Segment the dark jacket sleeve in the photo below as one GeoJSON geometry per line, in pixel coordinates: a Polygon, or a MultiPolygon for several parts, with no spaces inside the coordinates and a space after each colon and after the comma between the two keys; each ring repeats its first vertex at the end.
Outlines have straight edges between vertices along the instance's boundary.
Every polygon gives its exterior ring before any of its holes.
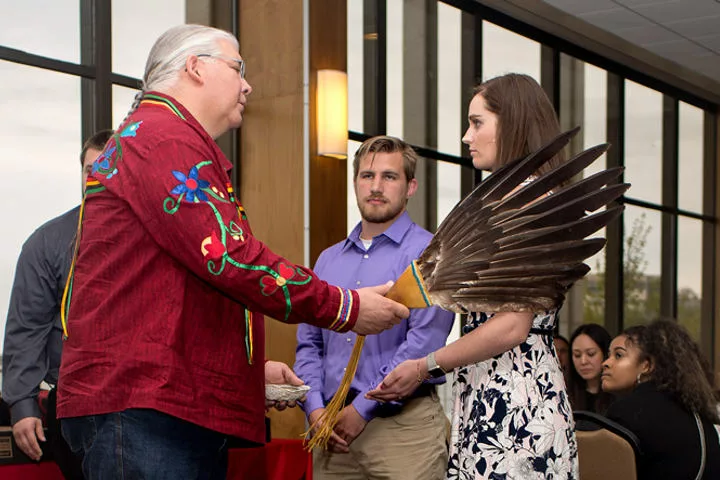
{"type": "Polygon", "coordinates": [[[55,317],[59,311],[58,301],[59,293],[58,279],[48,256],[53,254],[47,248],[44,232],[40,228],[24,244],[17,264],[15,277],[12,289],[5,331],[3,365],[2,398],[10,405],[12,423],[29,416],[41,417],[37,399],[40,384],[48,373],[50,358],[48,350],[55,317]]]}

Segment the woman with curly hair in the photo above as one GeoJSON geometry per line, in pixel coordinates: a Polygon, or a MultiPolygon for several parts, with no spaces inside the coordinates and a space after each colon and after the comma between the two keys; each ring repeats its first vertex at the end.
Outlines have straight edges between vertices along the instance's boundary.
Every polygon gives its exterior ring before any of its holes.
{"type": "Polygon", "coordinates": [[[600,325],[592,323],[580,325],[573,333],[570,340],[570,350],[572,357],[572,361],[567,378],[568,382],[567,388],[573,410],[581,410],[604,414],[614,397],[601,389],[601,381],[602,365],[607,356],[612,338],[605,328],[600,325]]]}
{"type": "Polygon", "coordinates": [[[611,342],[609,358],[603,364],[602,389],[620,396],[609,408],[606,416],[631,430],[638,438],[642,454],[638,462],[638,479],[720,479],[720,444],[716,427],[718,416],[712,385],[712,375],[707,362],[686,330],[674,321],[658,320],[646,326],[630,327],[611,342]]]}

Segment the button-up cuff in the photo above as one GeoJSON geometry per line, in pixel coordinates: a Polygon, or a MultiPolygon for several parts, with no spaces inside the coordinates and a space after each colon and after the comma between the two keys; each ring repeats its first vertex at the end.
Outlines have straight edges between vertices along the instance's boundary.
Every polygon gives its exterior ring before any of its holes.
{"type": "Polygon", "coordinates": [[[319,408],[324,408],[324,404],[323,400],[322,393],[318,391],[311,391],[306,395],[306,400],[302,403],[302,407],[306,415],[308,415],[315,410],[319,408]]]}
{"type": "Polygon", "coordinates": [[[371,421],[376,415],[376,411],[380,405],[380,403],[374,400],[370,400],[364,397],[368,391],[364,391],[359,393],[355,399],[353,400],[352,404],[361,416],[367,421],[371,421]]]}
{"type": "Polygon", "coordinates": [[[42,417],[38,403],[37,398],[32,397],[23,399],[15,403],[11,408],[11,423],[14,424],[23,419],[29,417],[42,418],[42,417]]]}

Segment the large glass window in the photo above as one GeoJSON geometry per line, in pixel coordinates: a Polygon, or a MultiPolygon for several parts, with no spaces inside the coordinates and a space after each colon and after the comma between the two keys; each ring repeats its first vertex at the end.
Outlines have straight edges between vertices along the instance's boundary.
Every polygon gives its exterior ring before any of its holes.
{"type": "MultiPolygon", "coordinates": [[[[582,127],[583,147],[587,148],[607,142],[607,74],[605,70],[588,63],[584,63],[583,73],[584,77],[583,100],[583,123],[582,127]]],[[[606,158],[604,155],[584,170],[583,175],[587,177],[606,168],[606,158]]],[[[618,148],[617,144],[614,148],[618,148]]]]}
{"type": "Polygon", "coordinates": [[[387,135],[395,136],[400,138],[404,137],[404,90],[403,86],[404,78],[404,32],[403,28],[404,18],[404,2],[386,0],[387,22],[387,58],[386,62],[387,80],[387,125],[386,129],[387,135]]]}
{"type": "Polygon", "coordinates": [[[25,51],[29,53],[80,64],[80,31],[79,0],[24,0],[3,2],[0,8],[0,45],[25,51]]]}
{"type": "Polygon", "coordinates": [[[112,86],[112,94],[113,100],[112,111],[113,119],[112,128],[117,128],[127,115],[131,107],[138,92],[138,90],[133,89],[117,85],[112,86]]]}
{"type": "MultiPolygon", "coordinates": [[[[583,140],[583,148],[587,148],[607,142],[607,74],[605,70],[584,62],[582,70],[583,81],[582,96],[583,120],[581,133],[583,140]]],[[[580,285],[584,286],[582,323],[605,324],[605,274],[606,268],[605,247],[599,252],[585,261],[591,269],[586,278],[580,285]]],[[[584,170],[583,176],[588,177],[607,167],[606,155],[604,155],[584,170]]],[[[571,323],[568,334],[580,323],[579,318],[570,318],[571,323]]],[[[592,236],[606,237],[606,229],[602,229],[592,236]]]]}
{"type": "Polygon", "coordinates": [[[700,340],[701,329],[702,273],[702,221],[680,216],[678,220],[678,251],[677,274],[677,320],[684,325],[696,340],[700,340]]]}
{"type": "MultiPolygon", "coordinates": [[[[0,60],[0,77],[3,81],[0,91],[0,130],[2,134],[2,155],[0,159],[3,174],[4,198],[2,247],[0,251],[0,312],[6,312],[16,263],[23,243],[31,233],[43,223],[79,204],[81,196],[81,165],[79,156],[81,149],[80,79],[72,76],[0,60]]],[[[5,316],[0,316],[0,326],[4,332],[5,316]]]]}
{"type": "Polygon", "coordinates": [[[624,163],[626,168],[625,173],[625,180],[632,184],[627,196],[658,204],[662,203],[662,167],[663,117],[663,95],[656,91],[631,81],[625,81],[625,152],[624,163]]]}
{"type": "Polygon", "coordinates": [[[489,22],[483,21],[483,41],[482,64],[483,80],[510,73],[525,73],[540,82],[541,49],[539,43],[535,41],[489,22]]]}
{"type": "Polygon", "coordinates": [[[678,172],[679,178],[678,193],[678,208],[697,213],[702,213],[703,199],[703,160],[704,148],[703,144],[704,120],[704,114],[703,110],[683,102],[679,102],[678,151],[678,172]]]}
{"type": "Polygon", "coordinates": [[[631,206],[627,206],[624,216],[624,233],[623,246],[624,250],[623,267],[624,307],[624,327],[647,323],[659,317],[660,308],[661,240],[661,214],[656,211],[631,206]]]}
{"type": "Polygon", "coordinates": [[[143,0],[112,1],[112,68],[113,72],[136,78],[143,78],[145,63],[151,48],[157,38],[164,32],[171,27],[185,23],[185,6],[186,0],[155,0],[150,2],[143,0]]]}
{"type": "Polygon", "coordinates": [[[363,17],[363,6],[364,0],[348,0],[347,9],[347,62],[348,84],[348,127],[350,131],[363,132],[364,98],[363,99],[364,52],[363,23],[357,20],[363,17]]]}
{"type": "MultiPolygon", "coordinates": [[[[702,313],[701,304],[702,300],[703,236],[702,220],[680,216],[677,223],[678,240],[677,273],[677,320],[684,325],[695,339],[699,341],[702,334],[702,313]]],[[[703,190],[704,126],[704,110],[683,102],[679,102],[678,119],[678,208],[695,213],[703,213],[703,190]]]]}
{"type": "MultiPolygon", "coordinates": [[[[453,7],[440,3],[438,7],[438,79],[437,83],[438,115],[437,128],[438,150],[458,156],[461,156],[461,145],[462,127],[460,121],[462,111],[466,111],[467,106],[461,105],[461,97],[458,93],[461,88],[461,11],[453,7]]],[[[449,212],[460,199],[461,169],[459,165],[442,162],[438,162],[437,169],[437,220],[438,226],[449,212]]]]}

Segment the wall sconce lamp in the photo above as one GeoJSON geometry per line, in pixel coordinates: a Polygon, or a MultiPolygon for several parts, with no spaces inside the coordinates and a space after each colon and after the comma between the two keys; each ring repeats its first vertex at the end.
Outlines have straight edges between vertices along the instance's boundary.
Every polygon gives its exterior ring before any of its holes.
{"type": "Polygon", "coordinates": [[[348,102],[347,73],[336,70],[318,70],[317,75],[317,143],[318,155],[341,159],[347,159],[348,127],[348,102]]]}

